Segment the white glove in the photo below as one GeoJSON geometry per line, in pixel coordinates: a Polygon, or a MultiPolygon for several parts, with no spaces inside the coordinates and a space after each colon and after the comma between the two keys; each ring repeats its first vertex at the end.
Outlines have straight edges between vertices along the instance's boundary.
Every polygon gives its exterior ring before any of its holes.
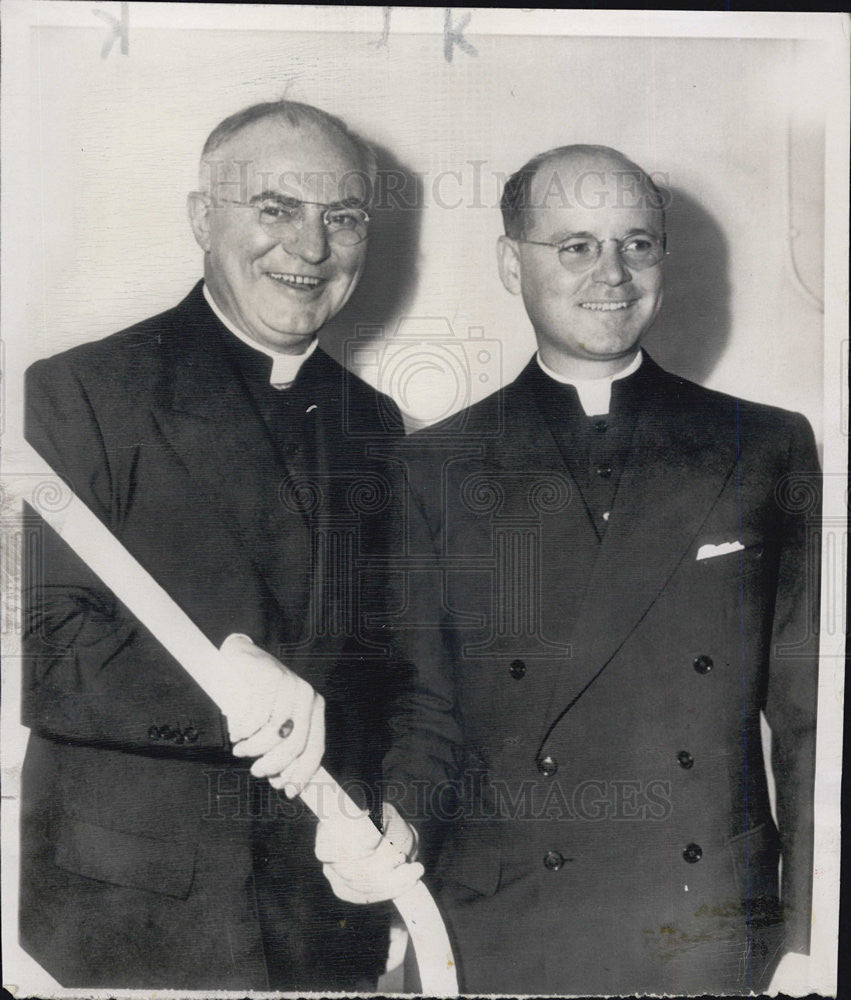
{"type": "Polygon", "coordinates": [[[316,857],[323,863],[323,871],[337,897],[348,902],[363,904],[393,899],[410,889],[420,880],[424,872],[423,864],[407,860],[415,853],[417,839],[415,831],[399,814],[391,803],[384,804],[384,834],[372,850],[364,849],[358,838],[350,837],[346,824],[335,819],[320,821],[317,830],[315,848],[316,857]]]}
{"type": "Polygon", "coordinates": [[[324,699],[309,685],[271,655],[255,645],[248,636],[234,633],[225,639],[219,651],[234,665],[234,683],[224,708],[235,757],[257,757],[250,771],[257,778],[267,777],[274,788],[283,789],[290,798],[296,796],[313,776],[321,763],[325,747],[324,699]]]}
{"type": "Polygon", "coordinates": [[[402,966],[405,959],[410,935],[397,911],[393,915],[389,929],[389,937],[388,954],[384,973],[389,973],[402,966]]]}

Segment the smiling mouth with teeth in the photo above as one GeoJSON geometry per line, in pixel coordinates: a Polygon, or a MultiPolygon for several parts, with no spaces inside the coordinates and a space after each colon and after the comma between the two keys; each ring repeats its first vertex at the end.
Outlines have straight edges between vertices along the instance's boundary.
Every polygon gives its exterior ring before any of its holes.
{"type": "Polygon", "coordinates": [[[633,305],[635,300],[628,300],[617,302],[583,302],[579,304],[581,308],[594,311],[602,311],[606,312],[619,311],[626,309],[633,305]]]}
{"type": "Polygon", "coordinates": [[[322,283],[322,279],[311,276],[283,273],[267,272],[267,276],[276,282],[285,286],[304,289],[313,289],[317,287],[322,283]]]}

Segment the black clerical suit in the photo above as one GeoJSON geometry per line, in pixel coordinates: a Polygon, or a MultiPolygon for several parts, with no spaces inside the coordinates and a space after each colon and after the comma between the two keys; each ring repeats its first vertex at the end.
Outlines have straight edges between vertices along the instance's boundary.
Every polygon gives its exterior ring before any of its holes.
{"type": "Polygon", "coordinates": [[[802,416],[722,395],[666,373],[646,355],[635,374],[613,383],[609,414],[585,416],[574,388],[556,383],[533,360],[515,382],[461,414],[403,443],[409,481],[410,569],[398,578],[396,638],[416,677],[416,687],[393,721],[395,743],[385,765],[389,791],[418,828],[454,941],[463,991],[475,993],[595,994],[741,992],[764,987],[784,950],[807,948],[810,915],[816,677],[818,466],[811,430],[802,416]],[[760,734],[760,711],[772,728],[778,823],[771,816],[760,734]]]}
{"type": "MultiPolygon", "coordinates": [[[[343,904],[332,895],[313,853],[314,821],[305,809],[248,775],[249,764],[230,755],[226,721],[212,702],[51,531],[46,531],[28,567],[28,622],[22,720],[32,730],[23,773],[21,935],[23,945],[63,986],[209,989],[348,990],[374,983],[386,956],[386,912],[343,904]]],[[[27,374],[27,438],[215,644],[240,631],[290,666],[326,697],[327,748],[324,763],[339,780],[356,781],[364,805],[385,745],[383,712],[389,685],[386,658],[362,627],[382,589],[369,561],[392,536],[392,485],[384,461],[366,452],[401,433],[395,406],[317,349],[285,392],[269,385],[270,358],[240,342],[212,313],[199,284],[178,307],[104,340],[84,345],[33,365],[27,374]]]]}

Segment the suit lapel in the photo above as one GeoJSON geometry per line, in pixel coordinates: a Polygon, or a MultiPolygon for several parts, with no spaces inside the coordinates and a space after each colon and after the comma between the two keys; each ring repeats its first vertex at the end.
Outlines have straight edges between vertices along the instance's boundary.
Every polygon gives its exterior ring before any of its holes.
{"type": "Polygon", "coordinates": [[[737,457],[736,445],[719,446],[715,428],[702,419],[699,409],[686,401],[691,394],[689,385],[662,371],[645,354],[642,397],[627,462],[620,481],[611,517],[580,608],[574,639],[574,659],[555,688],[547,717],[548,732],[601,672],[649,610],[684,557],[735,468],[737,457]]]}
{"type": "MultiPolygon", "coordinates": [[[[504,434],[492,451],[496,482],[511,500],[498,514],[502,529],[526,538],[531,523],[538,538],[537,573],[531,564],[532,578],[521,584],[520,593],[514,595],[524,605],[536,609],[536,621],[526,620],[531,632],[519,640],[530,655],[540,655],[562,659],[571,655],[573,624],[585,582],[571,572],[571,565],[591,565],[597,555],[599,542],[579,487],[551,430],[549,422],[542,417],[537,398],[535,360],[505,392],[504,434]],[[530,583],[536,587],[536,593],[528,593],[530,583]]],[[[508,566],[498,571],[506,586],[508,566]]]]}
{"type": "Polygon", "coordinates": [[[557,471],[567,477],[571,488],[571,498],[583,503],[578,485],[550,429],[549,424],[543,417],[538,406],[535,365],[534,358],[515,381],[503,390],[504,412],[501,416],[504,433],[496,440],[492,454],[493,464],[507,472],[557,471]]]}
{"type": "Polygon", "coordinates": [[[341,529],[337,480],[348,466],[357,462],[358,449],[347,446],[341,435],[343,425],[343,379],[346,371],[318,348],[300,370],[296,383],[289,391],[296,392],[311,421],[315,450],[311,468],[291,468],[286,471],[285,487],[288,507],[304,512],[308,529],[309,565],[306,577],[307,590],[302,633],[298,641],[290,644],[290,656],[311,646],[311,655],[332,655],[339,643],[339,637],[331,642],[331,651],[321,643],[318,649],[314,640],[321,635],[327,643],[336,623],[328,620],[334,599],[340,592],[349,593],[350,580],[344,575],[352,571],[351,559],[332,545],[332,532],[341,529]],[[329,546],[337,553],[329,554],[329,546]]]}
{"type": "Polygon", "coordinates": [[[273,446],[270,436],[224,346],[223,333],[197,287],[183,305],[180,325],[172,345],[171,385],[164,388],[153,408],[155,419],[205,500],[203,508],[214,507],[242,544],[242,548],[292,621],[302,622],[307,599],[310,564],[310,536],[307,519],[296,498],[283,493],[289,471],[273,446]]]}

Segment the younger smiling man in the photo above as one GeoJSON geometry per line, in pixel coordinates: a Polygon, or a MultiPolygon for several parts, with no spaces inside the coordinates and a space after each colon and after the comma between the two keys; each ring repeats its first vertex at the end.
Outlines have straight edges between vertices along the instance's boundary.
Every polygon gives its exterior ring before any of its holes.
{"type": "Polygon", "coordinates": [[[463,992],[524,994],[743,993],[764,988],[784,951],[807,951],[810,921],[817,646],[816,584],[806,524],[819,507],[785,502],[798,486],[817,494],[818,466],[812,432],[803,416],[710,391],[660,369],[638,344],[660,308],[666,236],[662,197],[646,174],[614,149],[572,145],[540,154],[509,179],[501,201],[506,231],[498,246],[499,271],[507,291],[522,296],[539,349],[517,380],[450,421],[404,442],[410,480],[413,551],[437,561],[396,603],[407,612],[398,630],[400,646],[416,670],[417,684],[398,719],[385,773],[404,813],[421,835],[420,858],[436,857],[434,872],[454,940],[463,992]],[[761,711],[771,727],[778,823],[771,816],[760,734],[761,711]]]}
{"type": "Polygon", "coordinates": [[[383,746],[386,676],[361,639],[366,589],[353,592],[357,575],[351,560],[374,552],[391,534],[380,504],[354,511],[358,481],[388,491],[387,468],[367,453],[369,440],[393,436],[401,426],[395,407],[317,348],[317,333],[348,301],[364,267],[368,221],[366,192],[376,167],[371,150],[338,119],[306,104],[282,102],[251,107],[223,121],[210,135],[201,157],[202,190],[188,196],[191,226],[204,255],[204,278],[177,307],[113,336],[36,363],[27,376],[27,438],[217,645],[236,632],[251,638],[229,640],[240,704],[221,712],[67,549],[48,532],[39,564],[33,563],[22,720],[32,729],[23,778],[21,943],[65,987],[328,991],[373,988],[386,956],[386,923],[382,915],[335,900],[313,854],[315,826],[306,811],[272,794],[265,779],[292,796],[311,776],[323,757],[338,778],[374,783],[383,746]],[[358,523],[355,551],[335,548],[329,526],[358,523]],[[275,656],[304,678],[296,700],[285,697],[285,677],[275,656]]]}

